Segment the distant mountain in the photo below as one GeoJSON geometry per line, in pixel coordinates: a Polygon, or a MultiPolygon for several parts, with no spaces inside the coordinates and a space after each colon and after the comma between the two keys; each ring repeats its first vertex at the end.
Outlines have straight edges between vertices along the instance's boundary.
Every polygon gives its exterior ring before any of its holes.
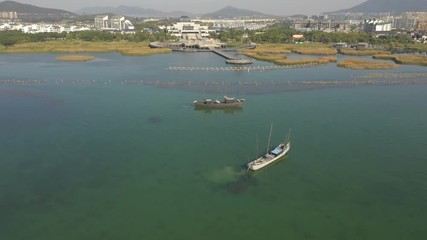
{"type": "Polygon", "coordinates": [[[100,14],[108,12],[113,13],[118,15],[122,15],[136,17],[179,17],[184,15],[189,16],[193,16],[195,15],[187,12],[179,11],[167,12],[161,11],[154,9],[149,9],[143,8],[136,6],[125,6],[124,5],[117,7],[87,7],[79,10],[75,13],[87,15],[100,14]]]}
{"type": "Polygon", "coordinates": [[[383,12],[391,12],[395,15],[399,15],[403,12],[414,12],[427,11],[427,0],[369,0],[354,7],[347,9],[340,10],[334,12],[360,12],[364,13],[383,12]]]}
{"type": "MultiPolygon", "coordinates": [[[[50,19],[73,18],[77,17],[79,15],[92,15],[110,13],[132,17],[178,17],[185,16],[194,17],[202,15],[180,11],[165,12],[154,9],[143,8],[136,6],[124,6],[124,5],[117,7],[90,7],[84,8],[74,13],[64,10],[38,7],[30,4],[23,4],[12,1],[4,1],[0,3],[0,11],[13,12],[18,12],[18,18],[26,20],[39,20],[50,19]]],[[[276,17],[274,16],[255,11],[245,9],[241,9],[230,6],[227,6],[217,11],[203,15],[203,17],[210,18],[230,18],[253,17],[276,17]]],[[[416,0],[407,0],[411,2],[416,0]]],[[[420,1],[427,1],[427,0],[417,0],[420,1]]]]}
{"type": "MultiPolygon", "coordinates": [[[[161,11],[154,9],[149,9],[143,8],[136,6],[122,6],[116,7],[88,7],[81,9],[76,12],[81,15],[85,15],[102,14],[108,12],[113,13],[119,15],[131,16],[136,17],[175,17],[186,16],[193,17],[202,15],[180,11],[167,12],[161,11]]],[[[227,6],[217,11],[210,13],[205,14],[201,17],[212,18],[230,18],[253,17],[274,17],[274,16],[254,11],[243,9],[236,8],[231,6],[227,6]]]]}
{"type": "Polygon", "coordinates": [[[62,15],[67,15],[74,16],[77,15],[73,13],[68,11],[56,9],[38,7],[33,5],[28,4],[24,4],[12,1],[2,1],[4,2],[0,2],[0,11],[13,12],[22,13],[37,14],[41,14],[62,15]]]}
{"type": "Polygon", "coordinates": [[[116,9],[113,7],[109,7],[105,6],[103,7],[86,7],[81,9],[77,11],[75,11],[76,14],[83,15],[91,15],[107,13],[111,13],[116,9]]]}
{"type": "Polygon", "coordinates": [[[308,16],[303,14],[294,14],[296,15],[287,16],[292,18],[307,19],[308,17],[308,16]]]}
{"type": "Polygon", "coordinates": [[[274,17],[274,16],[255,11],[244,9],[240,9],[235,7],[229,6],[227,6],[217,11],[203,15],[203,17],[208,18],[232,18],[251,17],[274,17]]]}

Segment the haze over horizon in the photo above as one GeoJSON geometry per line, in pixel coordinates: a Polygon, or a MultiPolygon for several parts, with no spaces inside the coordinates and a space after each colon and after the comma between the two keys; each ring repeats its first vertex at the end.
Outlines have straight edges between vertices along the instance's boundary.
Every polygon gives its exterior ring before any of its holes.
{"type": "Polygon", "coordinates": [[[191,13],[207,13],[216,11],[226,6],[231,6],[239,8],[246,9],[279,16],[298,14],[307,14],[309,15],[349,8],[366,1],[367,0],[350,0],[346,1],[334,0],[326,0],[319,2],[315,2],[311,0],[289,1],[291,0],[275,0],[253,1],[236,0],[232,1],[228,0],[219,0],[215,1],[205,0],[182,0],[178,2],[169,0],[150,0],[142,2],[138,0],[123,0],[119,2],[112,0],[93,0],[89,2],[85,0],[76,0],[72,1],[58,0],[16,0],[16,2],[35,5],[40,7],[61,9],[74,12],[86,7],[117,7],[121,5],[132,6],[137,6],[143,8],[149,8],[164,11],[185,11],[191,13]]]}

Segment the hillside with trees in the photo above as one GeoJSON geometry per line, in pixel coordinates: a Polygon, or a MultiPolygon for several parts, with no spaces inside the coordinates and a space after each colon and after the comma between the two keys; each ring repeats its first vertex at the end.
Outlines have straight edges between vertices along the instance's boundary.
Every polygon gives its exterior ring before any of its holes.
{"type": "Polygon", "coordinates": [[[0,11],[11,12],[17,12],[20,19],[25,20],[57,20],[61,19],[74,18],[79,15],[68,11],[58,9],[46,8],[39,7],[29,4],[24,4],[12,1],[4,1],[0,3],[0,11]]]}

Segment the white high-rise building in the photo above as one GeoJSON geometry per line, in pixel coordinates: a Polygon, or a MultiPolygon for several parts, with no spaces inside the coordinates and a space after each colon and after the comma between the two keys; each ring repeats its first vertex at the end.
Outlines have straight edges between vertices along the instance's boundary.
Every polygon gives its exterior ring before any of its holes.
{"type": "Polygon", "coordinates": [[[101,15],[96,17],[95,16],[94,22],[95,20],[95,29],[100,30],[120,31],[129,30],[134,30],[134,27],[130,21],[125,19],[125,17],[121,16],[114,16],[110,18],[106,15],[101,15]]]}
{"type": "Polygon", "coordinates": [[[109,21],[108,22],[109,18],[107,15],[99,15],[101,16],[96,16],[94,20],[95,22],[95,28],[99,30],[105,29],[109,28],[109,23],[108,25],[109,21]]]}

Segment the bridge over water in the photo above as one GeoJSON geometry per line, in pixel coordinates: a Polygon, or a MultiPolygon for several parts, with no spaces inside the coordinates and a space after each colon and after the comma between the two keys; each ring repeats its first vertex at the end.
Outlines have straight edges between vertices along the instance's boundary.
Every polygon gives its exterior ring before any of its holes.
{"type": "Polygon", "coordinates": [[[218,49],[213,48],[209,48],[212,52],[217,54],[218,55],[224,57],[226,60],[227,58],[226,63],[233,64],[249,64],[253,63],[252,61],[247,59],[243,59],[236,57],[230,55],[218,49]]]}

